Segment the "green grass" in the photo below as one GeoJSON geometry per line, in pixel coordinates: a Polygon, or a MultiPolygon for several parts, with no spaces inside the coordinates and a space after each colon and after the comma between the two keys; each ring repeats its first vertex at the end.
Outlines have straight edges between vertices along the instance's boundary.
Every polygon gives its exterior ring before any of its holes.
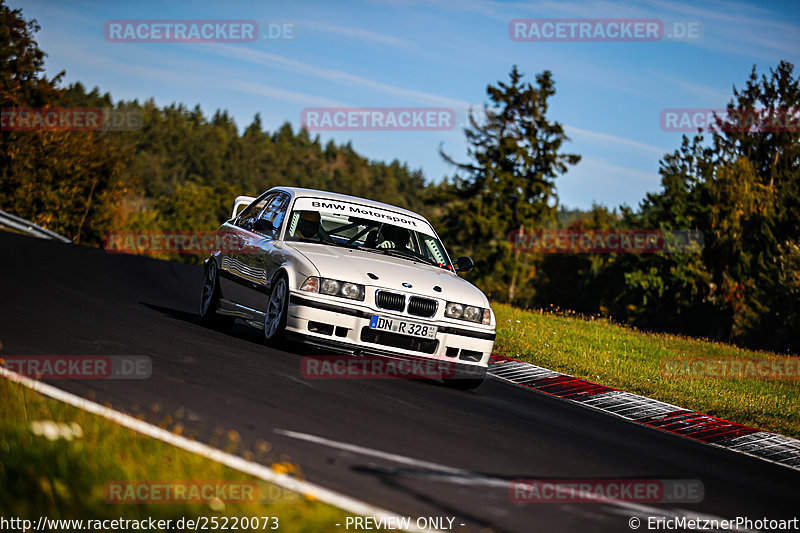
{"type": "MultiPolygon", "coordinates": [[[[52,518],[114,519],[118,518],[135,519],[147,518],[176,520],[181,517],[277,517],[280,531],[302,532],[339,531],[336,523],[344,525],[345,512],[314,500],[311,496],[291,493],[204,458],[142,435],[105,419],[44,396],[0,377],[0,516],[36,519],[41,516],[52,518]],[[105,500],[104,484],[111,481],[149,481],[189,482],[195,481],[258,482],[258,503],[226,503],[220,507],[219,502],[187,504],[126,504],[110,503],[105,500]],[[66,424],[81,436],[70,438],[48,438],[33,431],[43,425],[42,420],[66,424]]],[[[268,443],[260,443],[255,451],[242,450],[235,432],[222,433],[219,447],[272,465],[273,470],[301,477],[300,467],[284,458],[271,457],[268,443]]],[[[183,427],[176,417],[159,414],[165,420],[161,425],[179,434],[183,427]]]]}
{"type": "Polygon", "coordinates": [[[496,353],[533,363],[544,367],[739,423],[797,438],[800,434],[800,381],[793,379],[715,378],[669,372],[666,361],[693,359],[777,359],[794,361],[796,370],[797,356],[781,356],[767,352],[756,352],[725,344],[673,335],[648,333],[614,324],[606,319],[572,317],[532,311],[524,311],[500,304],[493,304],[498,326],[498,334],[494,349],[496,353]]]}

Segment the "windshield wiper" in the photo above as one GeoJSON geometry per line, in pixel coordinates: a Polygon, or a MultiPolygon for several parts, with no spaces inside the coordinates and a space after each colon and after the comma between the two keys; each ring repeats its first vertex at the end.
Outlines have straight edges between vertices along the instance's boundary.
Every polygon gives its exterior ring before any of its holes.
{"type": "Polygon", "coordinates": [[[408,259],[419,262],[435,266],[439,264],[425,258],[421,257],[414,253],[409,251],[405,251],[400,249],[387,248],[385,249],[376,249],[381,253],[387,255],[391,255],[397,257],[408,259]]]}
{"type": "MultiPolygon", "coordinates": [[[[322,238],[318,240],[316,239],[311,239],[299,236],[295,236],[286,240],[326,245],[351,249],[362,250],[369,250],[360,246],[352,244],[342,243],[322,238]]],[[[378,251],[376,250],[370,250],[372,251],[378,251]]]]}

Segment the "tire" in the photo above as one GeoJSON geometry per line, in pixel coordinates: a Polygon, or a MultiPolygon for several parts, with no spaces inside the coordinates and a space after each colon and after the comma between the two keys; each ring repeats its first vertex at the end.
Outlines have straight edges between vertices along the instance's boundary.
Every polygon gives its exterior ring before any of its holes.
{"type": "Polygon", "coordinates": [[[281,274],[276,277],[272,283],[265,313],[264,328],[264,340],[267,345],[276,345],[283,339],[287,322],[287,315],[289,295],[288,282],[285,275],[281,274]]]}
{"type": "Polygon", "coordinates": [[[219,307],[220,293],[218,273],[218,268],[213,258],[208,264],[205,270],[201,288],[200,307],[199,311],[200,322],[205,326],[215,328],[221,328],[230,327],[234,321],[234,317],[227,316],[216,314],[219,307]]]}

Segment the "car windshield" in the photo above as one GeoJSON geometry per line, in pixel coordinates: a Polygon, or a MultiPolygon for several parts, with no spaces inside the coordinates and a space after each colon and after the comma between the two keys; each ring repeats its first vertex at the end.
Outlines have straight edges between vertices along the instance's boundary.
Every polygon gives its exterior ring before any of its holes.
{"type": "MultiPolygon", "coordinates": [[[[297,205],[290,216],[285,240],[318,243],[357,249],[399,257],[453,270],[442,244],[432,233],[430,227],[419,227],[420,231],[406,227],[398,217],[393,217],[375,209],[363,207],[361,212],[368,213],[369,217],[352,215],[340,212],[327,211],[311,208],[299,209],[297,205]],[[395,218],[399,223],[380,221],[386,219],[395,218]]],[[[415,220],[415,225],[423,222],[415,220]]]]}

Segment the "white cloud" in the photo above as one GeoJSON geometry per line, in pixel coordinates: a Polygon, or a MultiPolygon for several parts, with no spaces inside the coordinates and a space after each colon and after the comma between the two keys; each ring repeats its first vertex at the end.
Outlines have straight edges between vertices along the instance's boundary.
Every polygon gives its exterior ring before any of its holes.
{"type": "Polygon", "coordinates": [[[583,129],[570,125],[564,125],[565,132],[571,137],[583,137],[615,146],[622,146],[655,155],[659,157],[663,156],[668,150],[631,139],[621,137],[606,133],[583,129]]]}
{"type": "Polygon", "coordinates": [[[647,70],[646,73],[681,89],[705,99],[712,105],[719,107],[723,107],[730,99],[733,93],[723,91],[706,86],[693,83],[650,70],[647,70]]]}
{"type": "Polygon", "coordinates": [[[413,48],[415,44],[392,36],[355,27],[330,24],[312,20],[299,20],[300,31],[304,31],[308,28],[326,32],[334,33],[355,39],[376,43],[384,44],[401,48],[413,48]]]}
{"type": "Polygon", "coordinates": [[[620,187],[628,185],[626,182],[634,181],[637,189],[643,185],[656,186],[660,183],[660,176],[654,172],[649,172],[613,164],[598,158],[583,157],[578,166],[584,175],[588,173],[592,175],[595,180],[620,187]]]}
{"type": "Polygon", "coordinates": [[[251,48],[223,45],[213,45],[206,49],[211,53],[268,67],[276,68],[295,73],[303,74],[353,87],[367,88],[415,103],[421,104],[447,106],[462,109],[468,109],[471,103],[430,93],[400,87],[338,70],[321,67],[270,53],[258,51],[251,48]]]}
{"type": "Polygon", "coordinates": [[[308,106],[327,106],[338,107],[347,106],[343,102],[316,95],[298,92],[293,90],[287,90],[255,82],[243,81],[229,81],[224,83],[225,88],[262,97],[278,100],[296,103],[308,106]]]}

